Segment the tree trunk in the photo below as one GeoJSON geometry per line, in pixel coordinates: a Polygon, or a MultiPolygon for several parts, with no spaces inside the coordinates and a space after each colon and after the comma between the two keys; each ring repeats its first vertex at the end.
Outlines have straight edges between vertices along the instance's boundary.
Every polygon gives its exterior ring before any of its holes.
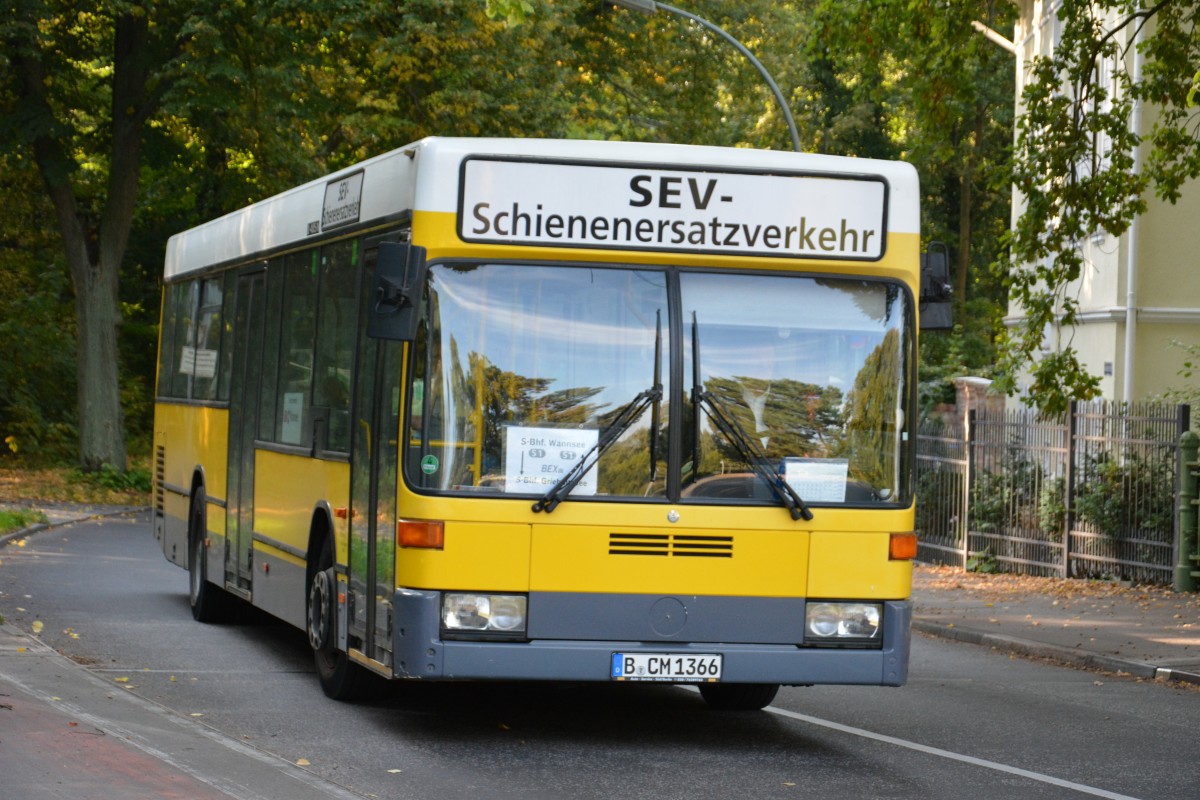
{"type": "Polygon", "coordinates": [[[98,222],[79,203],[70,177],[75,168],[70,141],[57,138],[53,132],[59,127],[46,95],[47,73],[41,56],[20,55],[12,60],[20,76],[21,97],[29,112],[43,122],[30,144],[54,208],[74,287],[77,330],[77,378],[80,461],[85,470],[96,470],[107,464],[123,472],[127,467],[120,391],[119,330],[121,322],[119,281],[137,197],[142,133],[151,105],[147,97],[148,66],[145,53],[149,29],[147,14],[129,12],[115,18],[112,88],[111,128],[112,148],[107,189],[98,222]]]}
{"type": "Polygon", "coordinates": [[[85,470],[94,471],[107,464],[124,471],[126,464],[123,417],[120,396],[118,333],[120,325],[120,310],[118,292],[119,265],[105,264],[93,265],[89,263],[72,267],[76,297],[77,333],[77,372],[80,461],[85,470]]]}

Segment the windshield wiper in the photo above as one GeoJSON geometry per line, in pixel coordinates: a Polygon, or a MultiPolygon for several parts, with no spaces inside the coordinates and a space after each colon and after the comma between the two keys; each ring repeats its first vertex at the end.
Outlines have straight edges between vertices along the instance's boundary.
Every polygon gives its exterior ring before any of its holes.
{"type": "Polygon", "coordinates": [[[552,512],[563,499],[574,489],[600,457],[619,437],[635,423],[648,406],[659,401],[662,396],[662,387],[657,385],[640,393],[621,410],[614,422],[602,431],[596,444],[591,447],[569,472],[556,482],[532,507],[533,512],[552,512]]]}
{"type": "Polygon", "coordinates": [[[695,464],[698,464],[699,436],[699,409],[703,408],[720,432],[731,444],[739,456],[771,490],[776,497],[786,506],[793,520],[811,521],[813,513],[792,486],[766,466],[767,458],[759,443],[748,435],[720,398],[705,389],[700,380],[698,325],[693,311],[692,340],[693,380],[692,402],[695,421],[695,464]]]}
{"type": "Polygon", "coordinates": [[[612,423],[602,431],[597,441],[570,470],[551,487],[532,507],[533,512],[552,512],[582,480],[586,474],[607,450],[614,443],[641,417],[647,407],[653,407],[652,427],[650,433],[651,481],[656,476],[657,430],[660,404],[663,394],[661,379],[661,350],[662,346],[661,315],[656,325],[655,372],[655,382],[652,387],[641,392],[622,408],[612,423]]]}

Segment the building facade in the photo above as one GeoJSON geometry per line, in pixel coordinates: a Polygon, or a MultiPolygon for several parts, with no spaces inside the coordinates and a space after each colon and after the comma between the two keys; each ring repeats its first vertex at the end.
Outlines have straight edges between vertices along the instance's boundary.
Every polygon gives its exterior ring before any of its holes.
{"type": "MultiPolygon", "coordinates": [[[[1178,344],[1200,344],[1200,182],[1194,181],[1184,186],[1182,197],[1173,205],[1148,195],[1148,208],[1127,232],[1118,237],[1099,230],[1079,244],[1085,263],[1084,273],[1066,291],[1079,302],[1078,325],[1056,325],[1044,332],[1043,351],[1050,352],[1073,346],[1089,373],[1102,377],[1100,387],[1103,399],[1136,402],[1154,398],[1187,382],[1179,375],[1187,354],[1178,344]]],[[[1014,30],[1017,112],[1021,113],[1021,97],[1035,57],[1052,55],[1061,31],[1058,13],[1062,0],[1017,0],[1020,12],[1014,30]]],[[[1101,80],[1106,70],[1125,69],[1136,75],[1133,41],[1135,25],[1118,34],[1125,38],[1126,63],[1099,65],[1101,80]]],[[[1152,105],[1138,106],[1133,123],[1143,135],[1152,129],[1157,111],[1152,105]]],[[[1011,305],[1006,323],[1011,326],[1021,319],[1021,308],[1011,305]]],[[[1014,193],[1013,220],[1022,213],[1022,199],[1014,193]]],[[[1030,381],[1018,380],[1022,393],[1030,381]]]]}

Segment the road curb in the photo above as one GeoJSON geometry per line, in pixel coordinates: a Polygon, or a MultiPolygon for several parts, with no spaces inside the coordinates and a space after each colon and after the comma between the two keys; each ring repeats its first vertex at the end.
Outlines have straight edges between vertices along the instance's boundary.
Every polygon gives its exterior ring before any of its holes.
{"type": "Polygon", "coordinates": [[[930,620],[914,619],[911,626],[916,631],[941,638],[989,647],[996,650],[1025,656],[1050,660],[1074,667],[1126,674],[1138,678],[1187,683],[1200,685],[1200,674],[1187,671],[1160,667],[1155,664],[1127,659],[1010,636],[961,627],[953,623],[934,622],[930,620]]]}
{"type": "MultiPolygon", "coordinates": [[[[0,549],[11,542],[43,531],[56,529],[68,525],[86,521],[149,511],[151,506],[114,506],[104,508],[100,510],[86,510],[59,512],[69,514],[62,519],[49,521],[45,523],[37,523],[28,527],[6,533],[0,534],[0,549]]],[[[34,507],[28,507],[34,510],[41,510],[44,514],[46,509],[34,507]]]]}

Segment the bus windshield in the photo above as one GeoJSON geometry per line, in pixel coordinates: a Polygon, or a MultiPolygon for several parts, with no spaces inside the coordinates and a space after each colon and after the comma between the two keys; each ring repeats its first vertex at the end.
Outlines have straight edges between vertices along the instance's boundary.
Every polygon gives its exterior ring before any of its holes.
{"type": "Polygon", "coordinates": [[[598,461],[570,489],[570,501],[604,498],[644,501],[779,505],[784,499],[768,482],[787,484],[808,506],[907,504],[911,483],[907,453],[912,335],[907,296],[899,284],[875,280],[637,267],[488,264],[436,264],[430,267],[419,332],[408,368],[407,481],[419,491],[442,493],[484,492],[538,498],[557,484],[584,458],[598,461]]]}

